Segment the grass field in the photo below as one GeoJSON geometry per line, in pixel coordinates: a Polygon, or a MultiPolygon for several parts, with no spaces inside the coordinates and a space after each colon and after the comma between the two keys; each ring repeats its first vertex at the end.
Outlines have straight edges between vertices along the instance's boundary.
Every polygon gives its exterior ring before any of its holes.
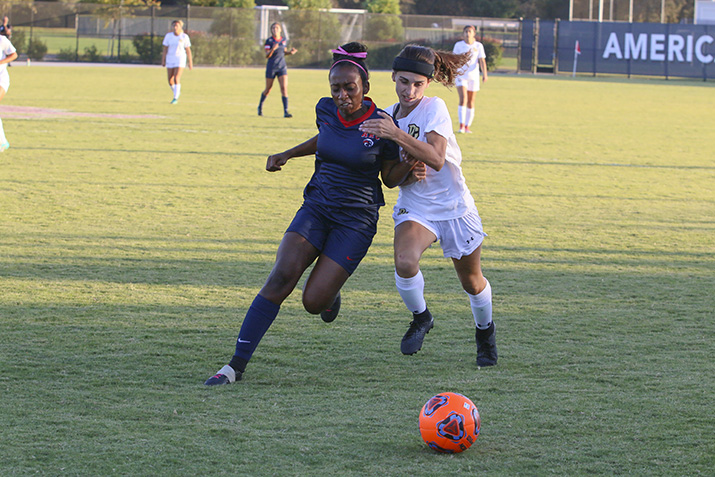
{"type": "MultiPolygon", "coordinates": [[[[476,369],[472,314],[451,265],[434,246],[423,259],[428,301],[437,321],[420,354],[405,358],[398,348],[410,318],[393,287],[391,208],[397,193],[390,190],[373,248],[344,289],[342,314],[330,326],[301,309],[299,289],[286,301],[239,384],[213,389],[201,384],[230,358],[243,315],[269,272],[282,233],[298,207],[314,161],[296,158],[279,173],[264,172],[265,158],[315,134],[313,105],[328,92],[325,71],[290,70],[291,120],[283,119],[277,85],[258,118],[254,111],[263,82],[261,69],[197,69],[185,73],[180,104],[173,106],[162,68],[18,67],[10,68],[12,83],[0,112],[11,147],[0,158],[0,475],[468,475],[711,475],[715,466],[714,365],[715,213],[712,84],[671,81],[640,81],[492,76],[478,96],[477,134],[459,137],[464,170],[489,235],[483,248],[483,270],[492,283],[500,360],[497,368],[476,369]],[[418,411],[429,397],[444,390],[464,393],[476,403],[482,416],[482,434],[471,450],[455,456],[436,455],[422,443],[417,428],[418,411]],[[49,108],[56,112],[19,114],[16,107],[49,108]]],[[[371,96],[381,106],[395,102],[388,72],[373,73],[371,96]]],[[[434,84],[428,92],[443,97],[456,117],[456,93],[434,84]]]]}

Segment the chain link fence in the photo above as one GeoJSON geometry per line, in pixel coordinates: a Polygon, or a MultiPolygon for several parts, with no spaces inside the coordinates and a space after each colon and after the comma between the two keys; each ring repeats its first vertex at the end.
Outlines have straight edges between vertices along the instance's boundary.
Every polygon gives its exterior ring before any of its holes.
{"type": "Polygon", "coordinates": [[[490,66],[515,71],[520,25],[517,20],[436,16],[371,14],[363,10],[332,10],[328,11],[290,10],[286,7],[260,7],[244,9],[186,6],[140,7],[54,2],[34,2],[0,6],[0,13],[8,16],[13,27],[12,40],[22,57],[52,61],[77,61],[160,64],[163,37],[171,28],[171,22],[176,19],[184,20],[184,28],[191,38],[194,63],[201,65],[226,66],[261,66],[266,63],[262,45],[270,33],[270,23],[280,22],[291,45],[300,51],[288,59],[291,67],[322,67],[330,61],[330,49],[350,41],[360,41],[370,47],[370,66],[376,69],[390,69],[393,58],[405,44],[413,42],[451,51],[455,42],[460,40],[464,25],[475,25],[478,37],[485,45],[490,66]]]}

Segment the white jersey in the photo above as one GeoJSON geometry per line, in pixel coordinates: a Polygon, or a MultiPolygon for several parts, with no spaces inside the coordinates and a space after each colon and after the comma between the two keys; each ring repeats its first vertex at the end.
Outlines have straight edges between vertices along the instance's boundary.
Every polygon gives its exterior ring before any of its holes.
{"type": "Polygon", "coordinates": [[[191,44],[189,37],[185,32],[177,36],[172,32],[170,32],[165,35],[162,45],[168,47],[166,59],[166,67],[171,68],[182,67],[186,67],[187,57],[186,48],[190,48],[191,44]]]}
{"type": "Polygon", "coordinates": [[[483,44],[477,41],[476,41],[470,45],[463,41],[459,41],[454,46],[453,53],[458,54],[463,54],[468,52],[472,53],[469,61],[461,71],[460,69],[460,77],[464,80],[470,80],[479,79],[480,74],[479,59],[482,58],[486,58],[485,50],[483,44]]]}
{"type": "MultiPolygon", "coordinates": [[[[421,141],[427,142],[426,134],[432,131],[447,139],[445,163],[439,172],[427,166],[425,179],[405,186],[400,186],[400,191],[395,210],[397,214],[400,209],[419,211],[421,215],[427,219],[437,221],[460,218],[472,211],[476,211],[474,200],[466,184],[461,167],[461,152],[453,132],[452,123],[446,104],[440,97],[423,97],[419,104],[405,117],[397,120],[399,128],[421,141]]],[[[385,109],[388,114],[393,115],[397,103],[385,109]]]]}
{"type": "MultiPolygon", "coordinates": [[[[0,60],[4,59],[16,52],[16,48],[12,44],[8,38],[3,35],[0,35],[0,60]]],[[[7,74],[7,69],[8,63],[0,64],[0,75],[7,74]]]]}

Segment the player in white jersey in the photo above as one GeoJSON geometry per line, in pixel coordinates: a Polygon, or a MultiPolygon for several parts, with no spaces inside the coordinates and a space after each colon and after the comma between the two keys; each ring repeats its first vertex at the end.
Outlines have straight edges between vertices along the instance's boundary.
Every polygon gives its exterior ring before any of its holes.
{"type": "Polygon", "coordinates": [[[382,113],[383,118],[364,121],[360,129],[364,132],[395,141],[400,146],[402,159],[413,164],[413,169],[400,186],[400,194],[394,209],[393,218],[395,222],[394,253],[396,286],[405,304],[413,314],[413,320],[402,340],[401,349],[403,354],[413,354],[420,350],[425,336],[433,326],[434,320],[424,299],[424,279],[419,266],[420,257],[432,243],[439,240],[445,257],[451,258],[462,286],[469,298],[476,327],[477,366],[493,366],[497,361],[495,330],[492,320],[491,286],[481,271],[481,245],[485,235],[478,212],[461,170],[461,153],[455,137],[446,104],[440,98],[424,96],[425,90],[433,80],[448,86],[452,85],[458,71],[468,60],[468,54],[459,55],[416,45],[407,45],[394,60],[392,77],[395,82],[399,102],[386,110],[398,122],[397,126],[389,115],[382,113]]]}
{"type": "MultiPolygon", "coordinates": [[[[5,34],[9,34],[9,29],[5,29],[6,33],[0,34],[0,101],[3,99],[9,88],[10,82],[10,78],[7,69],[9,63],[15,60],[18,56],[15,48],[5,34]]],[[[0,153],[11,147],[5,135],[1,119],[0,120],[0,153]]]]}
{"type": "Polygon", "coordinates": [[[453,48],[453,53],[458,54],[471,53],[470,59],[466,66],[461,69],[455,83],[458,91],[459,99],[458,115],[460,124],[459,129],[459,133],[471,133],[470,127],[473,122],[475,114],[475,93],[480,90],[480,79],[486,82],[488,78],[486,63],[486,56],[483,44],[476,40],[476,30],[474,26],[469,25],[464,28],[463,33],[464,40],[457,42],[453,48]]]}
{"type": "Polygon", "coordinates": [[[166,34],[163,41],[162,65],[167,68],[168,81],[173,93],[173,99],[170,104],[177,104],[181,90],[180,80],[184,69],[188,64],[190,70],[194,69],[191,50],[191,43],[189,37],[183,30],[183,23],[180,19],[172,22],[172,31],[166,34]]]}

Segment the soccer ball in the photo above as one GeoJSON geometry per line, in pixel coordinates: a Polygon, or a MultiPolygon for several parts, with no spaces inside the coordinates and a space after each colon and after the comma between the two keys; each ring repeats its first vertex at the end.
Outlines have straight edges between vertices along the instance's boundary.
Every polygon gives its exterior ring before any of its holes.
{"type": "Polygon", "coordinates": [[[477,408],[471,400],[460,394],[448,392],[438,394],[430,398],[423,407],[420,413],[419,420],[420,433],[426,444],[435,451],[443,453],[459,453],[469,448],[476,440],[480,431],[480,417],[477,408]]]}

